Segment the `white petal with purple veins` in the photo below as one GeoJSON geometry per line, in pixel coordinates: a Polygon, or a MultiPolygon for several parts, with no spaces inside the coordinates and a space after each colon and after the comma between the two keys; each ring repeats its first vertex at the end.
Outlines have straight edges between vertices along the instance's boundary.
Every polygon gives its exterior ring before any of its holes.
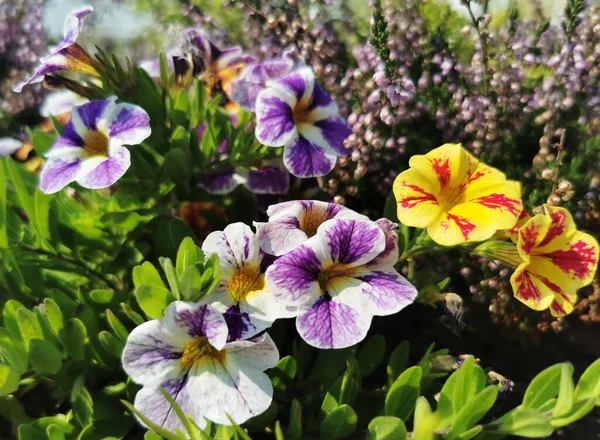
{"type": "Polygon", "coordinates": [[[122,356],[123,367],[125,371],[135,382],[150,386],[157,386],[169,378],[178,376],[181,372],[181,356],[187,340],[171,333],[161,320],[153,320],[144,323],[134,329],[129,335],[122,356]]]}
{"type": "Polygon", "coordinates": [[[12,155],[16,151],[24,145],[20,140],[12,138],[6,137],[0,137],[0,157],[6,157],[12,155]]]}
{"type": "Polygon", "coordinates": [[[364,339],[370,327],[372,316],[365,310],[359,307],[355,308],[337,301],[333,298],[325,296],[320,298],[303,314],[297,317],[296,326],[300,336],[309,344],[320,349],[337,349],[352,346],[364,339]]]}
{"type": "Polygon", "coordinates": [[[168,306],[164,313],[164,324],[172,336],[177,341],[188,341],[192,338],[195,338],[203,336],[207,338],[211,345],[219,351],[226,344],[228,330],[226,322],[221,313],[211,306],[204,304],[189,303],[180,301],[175,301],[168,306]]]}
{"type": "Polygon", "coordinates": [[[93,189],[97,189],[106,188],[112,185],[123,176],[131,164],[130,153],[125,147],[114,147],[110,157],[106,158],[94,158],[86,159],[82,162],[86,168],[77,178],[79,184],[86,188],[93,189]]]}
{"type": "Polygon", "coordinates": [[[50,194],[58,192],[76,179],[80,171],[80,160],[76,159],[72,160],[53,159],[45,163],[40,174],[40,189],[43,193],[50,194]]]}
{"type": "Polygon", "coordinates": [[[227,344],[226,348],[228,361],[231,361],[240,366],[248,366],[260,371],[275,367],[279,360],[279,353],[277,347],[269,335],[266,333],[253,339],[236,341],[227,344]]]}
{"type": "Polygon", "coordinates": [[[69,90],[59,90],[47,94],[40,108],[40,113],[43,117],[56,116],[69,112],[73,109],[74,106],[83,104],[89,101],[88,99],[80,96],[69,90]]]}
{"type": "Polygon", "coordinates": [[[368,266],[376,268],[380,270],[386,268],[392,269],[394,265],[398,262],[399,255],[398,242],[398,238],[396,232],[398,225],[386,219],[380,219],[375,222],[384,233],[386,237],[386,246],[383,252],[378,255],[375,259],[368,263],[368,266]]]}
{"type": "Polygon", "coordinates": [[[234,190],[239,185],[245,183],[245,179],[232,169],[220,172],[206,173],[202,179],[201,185],[208,193],[220,195],[226,194],[234,190]]]}
{"type": "Polygon", "coordinates": [[[308,239],[308,235],[300,229],[298,218],[294,216],[278,218],[277,220],[262,224],[257,230],[260,246],[267,253],[278,256],[283,255],[290,251],[308,239]]]}
{"type": "Polygon", "coordinates": [[[217,254],[225,277],[229,277],[234,271],[248,264],[254,264],[258,266],[259,262],[259,252],[258,239],[248,226],[240,222],[228,225],[223,231],[215,231],[208,235],[203,244],[202,249],[207,256],[213,253],[217,254]]]}
{"type": "Polygon", "coordinates": [[[311,142],[302,136],[296,136],[285,145],[284,152],[284,163],[286,167],[294,176],[303,178],[316,177],[327,175],[335,166],[337,157],[329,148],[325,149],[311,142]]]}
{"type": "Polygon", "coordinates": [[[384,316],[393,314],[398,312],[407,306],[413,303],[418,293],[415,287],[411,284],[402,276],[395,271],[392,270],[388,271],[370,271],[357,277],[362,281],[362,292],[365,298],[370,313],[377,316],[384,316]]]}
{"type": "Polygon", "coordinates": [[[135,105],[123,103],[116,104],[111,111],[110,116],[106,115],[108,124],[107,132],[111,140],[111,146],[113,141],[117,141],[121,144],[131,145],[135,145],[139,144],[149,137],[151,132],[149,115],[140,107],[135,105]]]}
{"type": "Polygon", "coordinates": [[[296,103],[296,99],[294,95],[284,87],[278,86],[268,88],[259,93],[256,102],[256,123],[255,134],[259,142],[267,146],[279,147],[285,145],[297,135],[296,127],[293,118],[292,110],[296,103]]]}
{"type": "Polygon", "coordinates": [[[315,87],[315,77],[314,73],[310,67],[303,67],[294,71],[276,81],[268,81],[267,86],[279,88],[282,86],[293,94],[297,102],[305,100],[305,101],[309,101],[312,99],[313,91],[315,87]]]}
{"type": "Polygon", "coordinates": [[[290,176],[287,170],[276,167],[264,167],[257,170],[250,170],[245,172],[246,176],[244,180],[244,185],[251,191],[256,194],[284,194],[288,191],[289,187],[290,176]]]}

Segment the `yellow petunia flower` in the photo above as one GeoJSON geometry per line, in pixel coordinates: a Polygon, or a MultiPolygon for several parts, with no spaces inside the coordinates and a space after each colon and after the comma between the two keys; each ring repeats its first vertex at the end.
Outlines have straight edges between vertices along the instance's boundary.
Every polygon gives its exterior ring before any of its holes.
{"type": "Polygon", "coordinates": [[[507,180],[504,174],[497,170],[481,163],[458,144],[445,144],[424,155],[412,156],[409,162],[410,168],[399,175],[394,182],[393,190],[398,204],[398,219],[405,225],[415,227],[426,228],[429,235],[436,243],[447,246],[457,245],[462,243],[488,240],[496,231],[512,228],[516,223],[523,208],[521,200],[521,186],[519,182],[507,180]]]}
{"type": "Polygon", "coordinates": [[[549,308],[553,316],[562,316],[571,313],[577,300],[576,290],[592,282],[598,264],[599,248],[598,243],[591,235],[578,231],[570,213],[566,209],[544,205],[544,214],[538,214],[525,223],[519,230],[517,249],[523,263],[519,265],[511,278],[511,284],[516,298],[535,310],[544,310],[549,308]]]}

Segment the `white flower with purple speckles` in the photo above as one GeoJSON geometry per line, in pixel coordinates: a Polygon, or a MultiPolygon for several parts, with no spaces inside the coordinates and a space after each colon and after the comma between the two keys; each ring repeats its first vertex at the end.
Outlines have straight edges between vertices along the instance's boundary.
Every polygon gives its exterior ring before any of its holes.
{"type": "Polygon", "coordinates": [[[272,147],[284,147],[283,157],[286,168],[295,176],[305,178],[327,175],[334,167],[338,156],[347,156],[348,152],[344,145],[344,141],[351,133],[351,129],[345,120],[340,117],[338,108],[327,92],[317,84],[313,71],[307,67],[303,67],[275,81],[268,81],[266,88],[259,93],[256,102],[256,124],[255,135],[262,144],[272,147]]]}
{"type": "Polygon", "coordinates": [[[265,223],[255,222],[261,249],[267,253],[277,256],[283,255],[316,234],[317,230],[321,224],[328,220],[336,218],[355,218],[369,221],[369,218],[339,204],[313,200],[302,200],[285,202],[270,206],[267,210],[269,221],[265,223]]]}
{"type": "Polygon", "coordinates": [[[267,287],[281,303],[297,308],[296,326],[301,337],[310,345],[325,349],[349,347],[361,341],[367,334],[373,315],[379,316],[394,314],[413,302],[417,294],[416,289],[411,284],[395,271],[389,257],[396,245],[391,239],[388,223],[384,221],[379,224],[369,221],[345,218],[326,221],[318,229],[316,235],[278,259],[267,269],[266,276],[267,287]]]}
{"type": "Polygon", "coordinates": [[[40,174],[40,189],[45,193],[55,193],[74,181],[86,188],[97,189],[109,187],[121,177],[130,166],[130,152],[123,145],[136,145],[145,140],[151,133],[149,116],[143,109],[135,105],[124,103],[116,103],[116,96],[107,99],[93,101],[74,108],[71,114],[71,120],[66,124],[63,134],[46,154],[47,160],[40,174]]]}
{"type": "Polygon", "coordinates": [[[84,17],[93,11],[92,6],[86,6],[70,13],[65,20],[64,31],[64,38],[59,44],[50,50],[50,54],[46,57],[41,59],[41,64],[30,78],[16,85],[13,90],[18,93],[28,84],[40,82],[44,79],[44,76],[62,70],[71,70],[85,74],[99,77],[98,69],[99,63],[89,56],[83,48],[76,43],[78,37],[82,30],[84,17]]]}
{"type": "Polygon", "coordinates": [[[257,238],[248,225],[241,223],[229,224],[223,231],[216,231],[209,234],[202,245],[202,249],[207,256],[213,253],[218,255],[223,276],[220,286],[204,301],[213,306],[223,313],[229,328],[229,341],[243,339],[253,336],[271,326],[276,319],[295,316],[294,312],[288,310],[276,301],[272,293],[266,288],[264,273],[268,265],[273,261],[272,257],[260,251],[257,238]]]}
{"type": "Polygon", "coordinates": [[[223,316],[211,306],[176,301],[167,307],[162,318],[144,323],[133,330],[129,336],[121,358],[126,372],[134,381],[144,386],[135,397],[134,407],[155,424],[172,431],[184,428],[171,406],[160,392],[159,386],[168,391],[186,415],[191,415],[196,423],[202,428],[206,425],[206,419],[218,424],[231,425],[229,417],[237,424],[243,423],[250,418],[263,412],[271,405],[273,391],[271,381],[263,371],[274,366],[280,360],[277,348],[269,336],[265,334],[251,340],[227,342],[228,328],[223,316]]]}

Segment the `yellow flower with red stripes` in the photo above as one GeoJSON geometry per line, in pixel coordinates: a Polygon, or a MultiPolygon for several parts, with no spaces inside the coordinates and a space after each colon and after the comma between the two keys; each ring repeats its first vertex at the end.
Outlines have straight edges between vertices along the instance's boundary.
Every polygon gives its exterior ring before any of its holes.
{"type": "Polygon", "coordinates": [[[519,265],[511,278],[511,284],[516,298],[535,310],[544,310],[549,308],[553,316],[561,316],[571,313],[577,300],[576,290],[592,282],[598,264],[599,248],[598,243],[591,235],[578,231],[570,213],[566,209],[544,205],[544,214],[538,214],[527,221],[519,230],[517,249],[523,263],[519,265]]]}
{"type": "Polygon", "coordinates": [[[519,182],[508,180],[502,172],[481,163],[458,144],[445,144],[424,155],[414,155],[409,162],[410,168],[399,175],[395,180],[393,189],[398,205],[398,219],[405,225],[415,227],[426,228],[429,235],[436,243],[447,246],[457,245],[462,243],[488,240],[496,231],[510,229],[515,225],[523,208],[521,200],[521,186],[519,182]]]}

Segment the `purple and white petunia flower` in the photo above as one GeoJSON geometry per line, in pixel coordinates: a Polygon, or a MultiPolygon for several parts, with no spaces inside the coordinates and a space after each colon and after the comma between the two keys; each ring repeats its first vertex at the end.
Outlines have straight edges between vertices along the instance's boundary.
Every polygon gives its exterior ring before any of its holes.
{"type": "Polygon", "coordinates": [[[318,228],[316,235],[278,259],[267,269],[266,276],[267,287],[279,301],[288,306],[297,308],[296,327],[302,338],[310,345],[325,349],[349,347],[361,341],[367,334],[373,315],[380,316],[394,314],[413,302],[417,294],[416,289],[387,263],[388,240],[382,227],[374,222],[351,218],[328,220],[318,228]],[[382,264],[377,264],[377,258],[383,254],[382,264]]]}
{"type": "Polygon", "coordinates": [[[263,371],[275,366],[279,359],[279,353],[271,338],[266,334],[251,340],[227,342],[228,330],[225,320],[219,312],[210,306],[176,301],[168,306],[162,318],[141,324],[130,333],[122,357],[123,366],[127,374],[144,387],[136,394],[134,407],[154,423],[168,430],[184,429],[180,420],[166,399],[162,396],[159,386],[168,391],[186,415],[191,415],[201,428],[206,427],[206,419],[218,424],[231,425],[228,415],[237,425],[265,411],[271,403],[273,391],[271,381],[263,371]]]}
{"type": "Polygon", "coordinates": [[[216,84],[217,80],[220,81],[226,93],[230,94],[231,90],[231,81],[237,77],[246,64],[256,61],[254,57],[243,53],[242,48],[238,46],[231,47],[223,49],[218,48],[208,37],[205,32],[193,29],[189,29],[187,33],[188,38],[195,50],[193,57],[203,65],[196,67],[200,72],[200,79],[204,80],[211,88],[216,84]]]}
{"type": "Polygon", "coordinates": [[[85,74],[99,77],[98,69],[99,65],[81,46],[76,43],[78,37],[82,30],[84,17],[93,11],[92,6],[85,6],[70,13],[65,20],[64,31],[64,38],[59,44],[50,50],[50,54],[41,60],[41,64],[29,79],[19,83],[12,89],[17,93],[21,92],[26,85],[42,81],[46,75],[63,70],[71,70],[85,74]]]}
{"type": "Polygon", "coordinates": [[[262,251],[272,255],[281,256],[288,252],[315,235],[318,229],[325,221],[337,218],[354,218],[369,221],[367,217],[339,204],[313,200],[301,200],[280,203],[267,208],[268,222],[254,222],[262,251]]]}
{"type": "Polygon", "coordinates": [[[205,301],[223,313],[229,328],[229,341],[246,339],[255,335],[271,326],[276,319],[296,316],[293,312],[277,302],[270,291],[266,289],[264,272],[273,259],[269,256],[260,251],[257,238],[248,225],[241,223],[229,224],[223,231],[216,231],[209,234],[202,245],[202,249],[207,256],[214,253],[218,255],[221,269],[223,274],[221,284],[205,301]]]}
{"type": "Polygon", "coordinates": [[[257,169],[233,168],[222,171],[211,172],[204,174],[201,184],[209,193],[220,195],[226,194],[234,190],[237,186],[242,185],[255,194],[284,194],[288,192],[290,181],[290,175],[284,167],[280,160],[264,160],[257,169]]]}
{"type": "Polygon", "coordinates": [[[268,60],[262,62],[250,64],[246,67],[238,79],[233,81],[231,98],[238,104],[248,111],[254,112],[256,99],[259,93],[266,88],[268,80],[275,80],[283,77],[292,71],[296,64],[296,60],[291,52],[285,52],[281,58],[268,60]]]}
{"type": "Polygon", "coordinates": [[[327,175],[334,167],[338,156],[347,156],[348,152],[344,145],[344,141],[351,133],[351,129],[345,120],[340,117],[338,108],[327,92],[317,84],[313,71],[307,67],[302,67],[275,81],[268,81],[266,88],[259,93],[256,102],[256,124],[255,135],[262,144],[272,147],[284,147],[283,157],[285,166],[293,175],[304,178],[327,175]]]}
{"type": "Polygon", "coordinates": [[[137,145],[146,139],[151,133],[149,116],[143,109],[135,105],[124,103],[116,103],[116,96],[107,99],[92,101],[72,109],[70,121],[66,124],[63,134],[46,154],[47,160],[40,173],[40,189],[46,194],[55,193],[74,181],[86,188],[97,189],[109,187],[125,174],[130,165],[130,152],[122,145],[137,145]]]}

